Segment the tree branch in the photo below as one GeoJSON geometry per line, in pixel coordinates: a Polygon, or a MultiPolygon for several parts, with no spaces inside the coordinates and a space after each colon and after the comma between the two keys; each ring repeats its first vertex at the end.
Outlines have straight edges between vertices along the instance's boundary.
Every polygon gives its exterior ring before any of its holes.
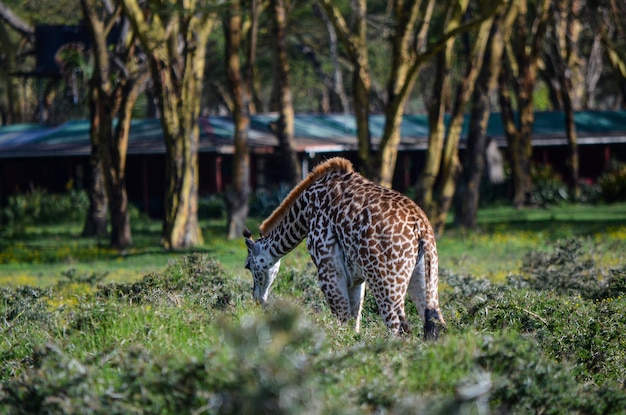
{"type": "Polygon", "coordinates": [[[19,17],[13,13],[14,12],[0,1],[0,18],[8,23],[13,29],[17,31],[22,35],[27,37],[34,40],[34,28],[28,24],[19,17]]]}

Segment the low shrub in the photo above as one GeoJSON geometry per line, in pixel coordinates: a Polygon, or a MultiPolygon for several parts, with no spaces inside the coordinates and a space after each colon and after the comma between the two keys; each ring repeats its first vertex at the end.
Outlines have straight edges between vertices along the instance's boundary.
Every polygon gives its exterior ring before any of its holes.
{"type": "Polygon", "coordinates": [[[569,372],[579,383],[591,382],[602,387],[619,388],[626,379],[626,369],[623,364],[626,359],[626,344],[621,335],[626,329],[626,317],[623,312],[626,302],[626,267],[610,270],[604,278],[591,259],[585,255],[585,240],[577,238],[557,242],[551,250],[530,252],[524,262],[520,274],[508,276],[506,284],[492,284],[487,281],[468,277],[442,275],[446,287],[442,293],[442,301],[449,325],[456,330],[466,330],[470,327],[477,331],[491,333],[510,332],[529,337],[545,358],[573,364],[569,372]]]}
{"type": "Polygon", "coordinates": [[[246,414],[320,414],[321,402],[312,379],[312,367],[308,358],[300,350],[315,347],[316,342],[313,330],[293,307],[280,306],[259,318],[245,317],[240,324],[221,320],[223,336],[220,342],[208,347],[202,356],[182,356],[178,355],[156,356],[138,344],[124,351],[103,351],[84,361],[79,361],[57,346],[50,343],[38,350],[34,365],[19,376],[4,382],[0,391],[0,413],[99,414],[166,414],[195,413],[246,414]]]}
{"type": "Polygon", "coordinates": [[[198,217],[202,219],[221,219],[226,217],[227,207],[225,199],[222,195],[211,195],[199,198],[198,203],[198,217]]]}
{"type": "Polygon", "coordinates": [[[594,261],[584,252],[584,241],[578,237],[557,241],[552,251],[533,251],[526,255],[522,262],[521,275],[508,277],[511,284],[518,277],[517,286],[526,286],[535,290],[552,290],[564,295],[576,295],[594,298],[602,294],[598,293],[605,288],[603,283],[599,278],[599,273],[596,269],[594,261]]]}
{"type": "Polygon", "coordinates": [[[86,192],[72,190],[64,194],[52,194],[44,190],[34,188],[31,192],[15,194],[8,197],[6,205],[0,212],[0,222],[16,233],[21,232],[25,226],[39,224],[48,224],[73,221],[81,221],[89,206],[89,200],[86,192]]]}
{"type": "Polygon", "coordinates": [[[101,298],[118,298],[135,304],[150,303],[160,304],[165,303],[179,304],[183,298],[212,308],[221,309],[232,307],[241,302],[244,296],[249,295],[250,289],[248,284],[236,278],[226,276],[218,261],[203,254],[196,253],[183,256],[180,260],[173,262],[161,272],[148,274],[139,281],[131,283],[113,283],[100,285],[96,295],[101,298]]]}
{"type": "Polygon", "coordinates": [[[22,368],[31,364],[33,359],[32,355],[38,341],[45,339],[48,332],[52,330],[55,318],[52,312],[48,310],[46,300],[52,296],[52,290],[26,286],[15,288],[0,288],[0,379],[5,379],[21,372],[22,368]]]}
{"type": "Polygon", "coordinates": [[[530,414],[544,413],[549,414],[621,414],[626,406],[626,394],[620,387],[591,385],[591,383],[582,383],[570,374],[572,369],[569,364],[556,362],[543,354],[532,341],[522,338],[515,332],[506,331],[503,335],[496,338],[487,336],[482,348],[475,358],[486,370],[500,374],[496,380],[490,396],[491,406],[499,413],[530,414]]]}
{"type": "Polygon", "coordinates": [[[550,164],[533,164],[531,170],[532,189],[531,194],[531,203],[544,206],[559,204],[568,200],[568,188],[560,176],[550,164]]]}
{"type": "Polygon", "coordinates": [[[626,201],[626,163],[621,163],[613,161],[608,171],[603,174],[598,181],[601,191],[601,196],[605,202],[610,203],[621,201],[626,201]]]}
{"type": "Polygon", "coordinates": [[[281,184],[275,188],[269,190],[267,189],[259,189],[253,192],[249,201],[249,211],[251,216],[262,217],[267,217],[273,212],[275,208],[279,206],[289,193],[291,191],[291,187],[286,184],[281,184]]]}

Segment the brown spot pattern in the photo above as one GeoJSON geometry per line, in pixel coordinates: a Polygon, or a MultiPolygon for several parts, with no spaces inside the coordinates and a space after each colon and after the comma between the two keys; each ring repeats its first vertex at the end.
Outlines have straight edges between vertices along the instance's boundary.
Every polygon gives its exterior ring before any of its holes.
{"type": "MultiPolygon", "coordinates": [[[[258,241],[262,252],[269,253],[276,261],[293,249],[305,238],[310,255],[317,268],[319,285],[334,315],[343,322],[355,317],[358,331],[364,291],[361,286],[364,282],[376,299],[380,315],[391,332],[396,335],[409,331],[404,308],[407,293],[417,307],[426,330],[425,315],[435,316],[440,323],[444,324],[438,300],[438,257],[435,238],[431,224],[422,209],[414,202],[403,194],[375,184],[353,171],[351,164],[343,159],[335,158],[317,167],[312,174],[293,190],[286,200],[264,224],[264,237],[258,241]]],[[[254,264],[255,260],[249,249],[248,263],[254,264]]],[[[426,337],[434,337],[437,333],[425,333],[426,337]]]]}

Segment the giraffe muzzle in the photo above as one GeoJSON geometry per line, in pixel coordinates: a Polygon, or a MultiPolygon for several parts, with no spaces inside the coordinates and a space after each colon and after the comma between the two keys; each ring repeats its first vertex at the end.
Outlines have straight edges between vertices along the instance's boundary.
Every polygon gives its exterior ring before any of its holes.
{"type": "Polygon", "coordinates": [[[255,287],[253,291],[253,298],[254,300],[258,305],[265,306],[265,305],[267,301],[267,293],[262,293],[262,291],[260,287],[255,287]]]}

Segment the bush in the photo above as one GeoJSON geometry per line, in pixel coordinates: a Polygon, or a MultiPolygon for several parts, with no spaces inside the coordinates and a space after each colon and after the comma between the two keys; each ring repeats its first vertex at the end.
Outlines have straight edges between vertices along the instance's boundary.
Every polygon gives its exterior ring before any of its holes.
{"type": "MultiPolygon", "coordinates": [[[[444,275],[445,288],[441,294],[450,329],[463,330],[470,328],[483,333],[509,333],[505,337],[523,336],[533,344],[541,358],[528,357],[528,365],[547,364],[542,370],[564,371],[580,385],[595,384],[614,399],[624,400],[623,394],[616,398],[611,391],[619,389],[626,379],[626,348],[621,334],[626,330],[626,317],[623,312],[626,302],[626,267],[611,269],[603,279],[594,262],[585,256],[584,239],[570,239],[557,242],[551,250],[530,252],[524,262],[521,274],[509,276],[506,284],[491,284],[484,280],[444,275]],[[568,369],[547,365],[550,361],[573,365],[568,369]]],[[[561,413],[581,411],[591,401],[598,399],[599,390],[589,390],[579,386],[579,393],[592,394],[584,399],[562,402],[561,413]]],[[[511,347],[512,361],[523,358],[520,352],[511,347]]],[[[555,382],[566,382],[565,378],[555,375],[555,382]]],[[[562,384],[563,391],[570,390],[575,386],[562,384]]],[[[517,395],[521,392],[509,386],[517,395]]],[[[514,397],[505,395],[506,400],[514,397]]]]}
{"type": "MultiPolygon", "coordinates": [[[[571,238],[564,240],[557,241],[552,252],[535,251],[528,254],[523,260],[521,271],[523,275],[519,277],[519,283],[535,290],[550,290],[555,291],[562,295],[577,296],[583,296],[587,298],[595,298],[602,295],[599,291],[604,289],[603,284],[599,279],[599,272],[595,268],[595,262],[584,253],[583,242],[580,238],[571,238]]],[[[511,283],[515,276],[510,278],[511,283]]]]}
{"type": "Polygon", "coordinates": [[[207,349],[203,356],[156,356],[138,344],[125,351],[103,351],[82,361],[73,358],[59,347],[49,343],[37,351],[33,366],[20,375],[5,382],[0,390],[0,413],[97,414],[152,414],[209,413],[232,414],[320,414],[321,401],[312,380],[312,367],[307,357],[298,351],[303,347],[311,349],[315,338],[313,331],[294,308],[282,306],[259,318],[244,318],[241,323],[222,322],[223,340],[207,349]]]}
{"type": "Polygon", "coordinates": [[[198,203],[198,217],[201,219],[223,219],[226,215],[227,209],[226,202],[223,196],[219,195],[210,195],[206,197],[199,198],[198,203]]]}
{"type": "Polygon", "coordinates": [[[531,203],[543,206],[559,204],[568,200],[568,188],[560,176],[550,164],[543,164],[541,165],[533,165],[531,169],[531,178],[532,182],[531,203]]]}
{"type": "Polygon", "coordinates": [[[25,226],[41,224],[51,224],[63,222],[78,221],[82,220],[83,216],[89,207],[89,201],[86,192],[78,191],[70,191],[64,194],[52,194],[40,189],[35,189],[29,193],[12,195],[8,197],[7,204],[0,213],[0,222],[13,229],[13,232],[20,233],[25,226]]]}
{"type": "Polygon", "coordinates": [[[184,298],[214,309],[222,309],[233,307],[242,301],[243,297],[249,295],[249,285],[238,279],[225,276],[220,263],[204,254],[195,253],[184,256],[179,260],[169,265],[164,271],[157,273],[150,273],[139,281],[132,283],[113,283],[99,286],[97,296],[104,299],[109,298],[123,299],[131,303],[179,304],[184,298]]]}
{"type": "Polygon", "coordinates": [[[602,175],[598,182],[601,190],[601,195],[604,201],[608,203],[622,201],[626,201],[626,163],[613,162],[610,168],[606,173],[602,175]]]}
{"type": "Polygon", "coordinates": [[[477,357],[477,361],[487,370],[502,374],[497,380],[491,394],[491,406],[499,409],[498,413],[533,414],[541,413],[552,414],[621,414],[626,406],[626,394],[618,387],[601,387],[587,383],[580,383],[572,376],[569,365],[553,361],[540,353],[536,345],[508,331],[504,336],[496,338],[485,337],[485,341],[482,349],[477,357]]]}
{"type": "Polygon", "coordinates": [[[291,189],[287,184],[280,184],[278,187],[271,190],[263,189],[259,189],[252,193],[249,203],[250,212],[250,216],[267,217],[279,206],[289,193],[291,189]]]}
{"type": "Polygon", "coordinates": [[[6,379],[10,375],[20,373],[23,367],[32,363],[32,354],[37,340],[44,339],[54,320],[53,314],[47,308],[46,299],[49,299],[52,293],[51,289],[44,289],[25,286],[13,289],[7,288],[0,288],[0,379],[6,379]]]}

